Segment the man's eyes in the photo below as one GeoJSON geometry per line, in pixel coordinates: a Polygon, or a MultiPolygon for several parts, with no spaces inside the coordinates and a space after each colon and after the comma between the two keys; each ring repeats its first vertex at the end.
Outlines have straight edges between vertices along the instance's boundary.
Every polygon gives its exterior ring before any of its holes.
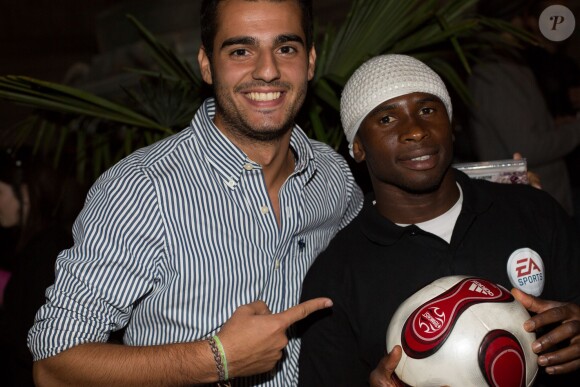
{"type": "Polygon", "coordinates": [[[239,48],[241,49],[236,49],[231,52],[230,55],[233,56],[243,56],[247,55],[248,51],[245,49],[243,49],[239,48]]]}
{"type": "Polygon", "coordinates": [[[392,122],[393,121],[393,117],[389,115],[385,115],[387,116],[383,116],[380,120],[381,124],[387,124],[392,122]]]}
{"type": "MultiPolygon", "coordinates": [[[[281,46],[283,47],[279,47],[276,51],[277,54],[285,55],[294,54],[298,52],[297,48],[296,48],[292,46],[281,46]]],[[[231,50],[229,55],[235,57],[242,57],[247,56],[251,54],[251,51],[245,48],[239,48],[231,50]]]]}
{"type": "Polygon", "coordinates": [[[296,48],[295,48],[291,46],[282,46],[284,47],[280,47],[278,51],[283,54],[290,54],[295,53],[297,52],[296,48]]]}

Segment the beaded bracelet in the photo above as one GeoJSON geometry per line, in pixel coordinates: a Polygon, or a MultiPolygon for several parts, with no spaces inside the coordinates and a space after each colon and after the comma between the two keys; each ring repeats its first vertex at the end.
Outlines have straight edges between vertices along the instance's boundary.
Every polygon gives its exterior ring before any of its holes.
{"type": "Polygon", "coordinates": [[[229,378],[228,372],[227,361],[223,347],[221,342],[218,336],[214,335],[208,339],[209,344],[214,357],[218,374],[218,380],[219,378],[218,386],[229,387],[231,383],[221,383],[226,382],[229,378]]]}

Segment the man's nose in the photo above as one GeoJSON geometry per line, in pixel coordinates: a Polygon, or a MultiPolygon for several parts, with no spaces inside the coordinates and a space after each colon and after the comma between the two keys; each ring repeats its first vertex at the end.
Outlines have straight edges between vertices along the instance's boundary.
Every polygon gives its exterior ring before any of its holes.
{"type": "Polygon", "coordinates": [[[417,120],[412,118],[408,120],[407,127],[399,137],[401,142],[413,141],[418,142],[429,136],[429,132],[425,126],[425,124],[417,121],[417,120]]]}
{"type": "Polygon", "coordinates": [[[275,55],[272,53],[261,53],[256,61],[256,65],[252,75],[254,79],[261,80],[265,82],[270,82],[280,78],[280,73],[277,61],[275,55]]]}

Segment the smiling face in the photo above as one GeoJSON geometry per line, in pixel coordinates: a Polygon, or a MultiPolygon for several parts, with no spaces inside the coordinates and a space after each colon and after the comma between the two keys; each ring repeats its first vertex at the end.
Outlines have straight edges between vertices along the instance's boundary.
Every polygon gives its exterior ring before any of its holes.
{"type": "Polygon", "coordinates": [[[412,93],[388,100],[378,106],[365,117],[353,142],[353,155],[358,162],[366,160],[375,191],[388,187],[409,193],[431,193],[439,187],[452,162],[453,141],[450,122],[445,106],[440,99],[430,94],[422,93],[412,93]]]}
{"type": "Polygon", "coordinates": [[[261,141],[270,141],[280,138],[291,129],[295,118],[305,98],[308,82],[313,76],[316,55],[314,49],[307,49],[305,36],[301,22],[301,11],[297,2],[291,0],[279,2],[263,1],[225,0],[218,7],[218,26],[211,59],[201,48],[198,58],[204,81],[213,85],[217,107],[214,122],[226,135],[261,141]]]}

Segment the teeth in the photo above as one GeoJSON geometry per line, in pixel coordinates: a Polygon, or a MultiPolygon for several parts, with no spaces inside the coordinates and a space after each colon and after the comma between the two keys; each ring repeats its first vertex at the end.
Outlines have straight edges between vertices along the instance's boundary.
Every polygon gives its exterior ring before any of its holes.
{"type": "Polygon", "coordinates": [[[277,99],[281,96],[281,92],[277,92],[259,93],[253,92],[248,94],[248,96],[251,100],[258,101],[269,101],[277,99]]]}
{"type": "Polygon", "coordinates": [[[412,161],[424,161],[429,159],[430,157],[430,155],[427,155],[418,157],[412,159],[412,161]]]}

